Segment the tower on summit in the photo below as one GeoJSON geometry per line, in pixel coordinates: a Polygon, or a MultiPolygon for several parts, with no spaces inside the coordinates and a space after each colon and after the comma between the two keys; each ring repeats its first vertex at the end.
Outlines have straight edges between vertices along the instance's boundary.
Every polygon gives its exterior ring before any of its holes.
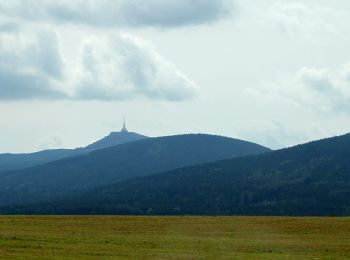
{"type": "Polygon", "coordinates": [[[121,133],[128,133],[128,131],[126,127],[126,123],[125,116],[124,114],[124,121],[123,126],[121,130],[121,133]]]}

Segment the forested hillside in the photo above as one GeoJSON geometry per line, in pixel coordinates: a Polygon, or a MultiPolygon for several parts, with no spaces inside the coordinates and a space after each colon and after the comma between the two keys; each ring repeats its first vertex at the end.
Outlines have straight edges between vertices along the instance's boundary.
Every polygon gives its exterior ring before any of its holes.
{"type": "Polygon", "coordinates": [[[22,208],[2,209],[4,213],[15,213],[88,214],[144,214],[185,215],[189,214],[198,215],[311,215],[350,215],[350,134],[327,139],[259,155],[220,161],[218,162],[187,167],[155,175],[130,180],[125,182],[103,187],[76,197],[39,205],[30,205],[22,208]]]}
{"type": "Polygon", "coordinates": [[[1,173],[0,178],[0,205],[24,204],[50,200],[65,196],[80,193],[100,186],[118,182],[137,177],[144,176],[185,166],[199,164],[229,158],[266,152],[270,150],[259,145],[235,139],[217,136],[197,134],[198,135],[188,135],[153,138],[146,139],[96,151],[86,155],[66,159],[26,169],[1,173]]]}

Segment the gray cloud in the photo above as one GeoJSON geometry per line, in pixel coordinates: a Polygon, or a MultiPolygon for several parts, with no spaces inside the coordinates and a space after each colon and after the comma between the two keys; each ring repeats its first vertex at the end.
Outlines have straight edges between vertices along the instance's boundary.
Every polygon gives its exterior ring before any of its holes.
{"type": "Polygon", "coordinates": [[[0,34],[0,100],[47,99],[94,100],[124,100],[142,98],[157,100],[178,101],[192,99],[196,93],[196,85],[190,80],[170,62],[163,58],[153,47],[150,43],[142,39],[126,34],[117,34],[113,37],[93,37],[87,35],[75,43],[82,52],[77,52],[74,58],[61,51],[60,42],[57,35],[48,31],[40,31],[38,32],[24,32],[9,34],[0,34]]]}
{"type": "Polygon", "coordinates": [[[17,24],[12,22],[8,22],[4,23],[0,23],[0,32],[3,33],[10,33],[15,32],[19,30],[19,28],[17,24]]]}
{"type": "Polygon", "coordinates": [[[54,87],[53,81],[61,76],[61,58],[57,48],[57,37],[53,34],[46,31],[37,35],[13,34],[4,36],[0,34],[0,91],[0,100],[37,99],[43,98],[50,99],[64,98],[65,94],[54,87]]]}
{"type": "Polygon", "coordinates": [[[95,26],[139,27],[173,27],[211,23],[231,15],[233,11],[233,4],[232,0],[163,0],[77,0],[73,1],[63,0],[59,1],[43,0],[34,0],[30,1],[22,0],[14,0],[10,1],[0,1],[0,9],[3,13],[16,16],[23,19],[36,20],[44,20],[65,23],[78,23],[95,26]]]}
{"type": "Polygon", "coordinates": [[[7,101],[16,100],[39,99],[57,99],[64,98],[67,96],[65,94],[50,87],[50,83],[46,78],[39,75],[21,74],[15,73],[11,71],[0,70],[0,81],[1,79],[0,88],[0,100],[7,101]]]}
{"type": "Polygon", "coordinates": [[[123,0],[72,0],[53,1],[49,0],[38,0],[28,1],[22,0],[0,1],[0,100],[47,99],[94,100],[125,100],[139,98],[157,100],[178,101],[192,99],[196,93],[196,85],[174,65],[159,54],[150,43],[142,39],[128,35],[115,32],[113,38],[105,36],[93,37],[88,33],[81,32],[73,46],[63,48],[59,37],[69,37],[62,27],[54,25],[58,23],[69,23],[80,25],[111,27],[173,27],[214,22],[230,14],[232,4],[232,0],[186,0],[182,1],[138,0],[131,1],[123,0]],[[69,51],[71,47],[75,49],[76,53],[69,51]]]}

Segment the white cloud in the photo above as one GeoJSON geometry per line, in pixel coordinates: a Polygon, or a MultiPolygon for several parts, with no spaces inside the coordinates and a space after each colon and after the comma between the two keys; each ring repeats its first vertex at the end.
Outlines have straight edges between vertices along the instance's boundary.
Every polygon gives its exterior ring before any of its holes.
{"type": "Polygon", "coordinates": [[[310,68],[303,68],[293,74],[286,74],[273,81],[264,82],[259,88],[248,90],[252,93],[262,98],[267,97],[272,97],[276,100],[284,100],[293,104],[299,107],[310,108],[322,112],[335,112],[350,113],[350,62],[338,68],[333,69],[327,68],[322,69],[310,68]]]}
{"type": "Polygon", "coordinates": [[[283,2],[279,1],[272,4],[267,12],[263,14],[266,20],[275,24],[280,31],[290,36],[293,36],[299,33],[304,33],[305,35],[317,33],[322,33],[326,32],[331,33],[338,33],[343,26],[344,18],[350,14],[345,11],[332,9],[328,7],[307,5],[299,2],[283,2]]]}
{"type": "Polygon", "coordinates": [[[39,30],[35,31],[24,31],[12,33],[0,33],[0,100],[43,99],[116,100],[124,100],[138,98],[146,98],[156,100],[168,100],[172,101],[192,99],[196,92],[196,85],[190,80],[170,62],[157,53],[152,44],[140,38],[125,34],[116,34],[112,37],[93,37],[86,35],[82,36],[80,41],[76,41],[76,49],[81,49],[81,53],[77,52],[74,57],[70,57],[61,47],[59,35],[48,30],[39,30]]]}
{"type": "Polygon", "coordinates": [[[38,21],[43,20],[64,23],[78,23],[95,26],[140,27],[174,27],[197,24],[210,23],[226,17],[231,14],[233,7],[232,0],[150,0],[62,0],[58,1],[46,0],[13,0],[9,1],[5,0],[0,0],[0,11],[11,16],[16,16],[22,19],[38,21]]]}
{"type": "Polygon", "coordinates": [[[175,65],[163,58],[153,47],[150,43],[140,38],[135,37],[128,34],[121,34],[112,38],[105,38],[91,37],[82,44],[82,57],[80,69],[80,76],[75,94],[76,98],[89,99],[124,99],[138,97],[144,97],[152,99],[171,100],[180,100],[192,98],[195,94],[196,87],[194,83],[178,70],[175,65]]]}

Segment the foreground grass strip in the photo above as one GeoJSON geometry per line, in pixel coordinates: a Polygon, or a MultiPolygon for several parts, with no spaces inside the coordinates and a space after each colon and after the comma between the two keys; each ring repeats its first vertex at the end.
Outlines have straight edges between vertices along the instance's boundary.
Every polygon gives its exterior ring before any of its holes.
{"type": "Polygon", "coordinates": [[[128,217],[98,216],[94,217],[56,216],[1,216],[0,221],[0,259],[73,259],[77,258],[90,259],[123,259],[128,258],[157,259],[233,259],[350,259],[350,218],[297,218],[275,217],[128,217]]]}

